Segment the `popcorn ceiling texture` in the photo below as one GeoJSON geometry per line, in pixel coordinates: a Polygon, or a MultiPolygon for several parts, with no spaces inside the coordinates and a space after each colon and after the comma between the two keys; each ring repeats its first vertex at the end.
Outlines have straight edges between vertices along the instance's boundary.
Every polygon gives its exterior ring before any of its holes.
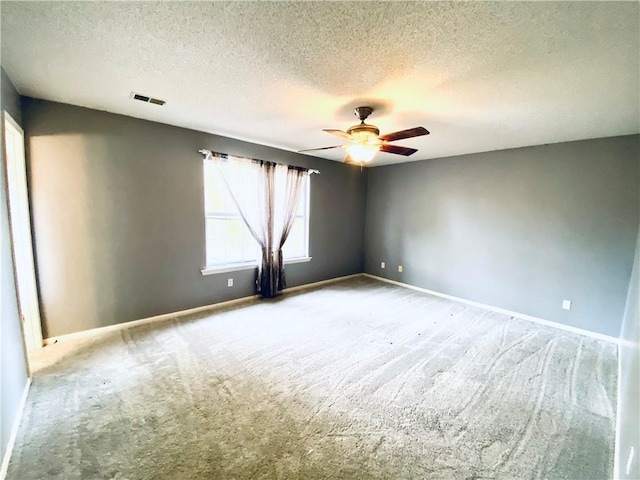
{"type": "MultiPolygon", "coordinates": [[[[409,159],[380,153],[379,164],[639,132],[640,6],[637,2],[113,2],[2,2],[2,64],[21,94],[124,114],[293,150],[332,145],[336,140],[320,130],[324,127],[345,129],[356,122],[351,108],[365,103],[384,106],[369,118],[384,133],[423,124],[433,135],[397,143],[421,149],[409,159]],[[134,102],[128,98],[132,90],[168,101],[164,107],[134,102]]],[[[341,161],[344,152],[330,150],[313,154],[341,161]]]]}

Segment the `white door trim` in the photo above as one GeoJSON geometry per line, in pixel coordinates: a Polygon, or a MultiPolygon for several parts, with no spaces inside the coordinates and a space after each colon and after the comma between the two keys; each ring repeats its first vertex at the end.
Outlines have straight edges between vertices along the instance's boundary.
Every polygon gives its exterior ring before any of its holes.
{"type": "Polygon", "coordinates": [[[3,124],[7,185],[7,194],[15,278],[18,297],[18,302],[26,348],[28,352],[41,348],[43,343],[38,296],[36,282],[34,256],[28,195],[24,143],[24,133],[22,129],[5,110],[3,124]]]}
{"type": "Polygon", "coordinates": [[[11,457],[24,411],[29,390],[32,380],[28,378],[24,388],[20,402],[18,405],[5,451],[3,452],[2,462],[0,466],[0,480],[5,480],[9,463],[11,457]]]}

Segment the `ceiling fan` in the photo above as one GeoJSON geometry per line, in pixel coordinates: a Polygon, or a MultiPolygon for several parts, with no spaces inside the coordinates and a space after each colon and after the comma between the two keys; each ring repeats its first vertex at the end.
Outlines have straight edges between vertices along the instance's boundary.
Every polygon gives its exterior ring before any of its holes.
{"type": "Polygon", "coordinates": [[[365,106],[355,108],[355,114],[362,123],[350,127],[346,132],[335,129],[323,129],[323,131],[340,137],[351,142],[347,144],[302,150],[298,152],[306,152],[324,150],[336,148],[343,148],[348,152],[345,162],[362,164],[371,161],[378,151],[406,156],[412,155],[417,149],[390,144],[389,142],[426,135],[431,133],[423,127],[418,127],[380,135],[379,130],[376,126],[365,123],[365,119],[373,112],[373,108],[365,106]]]}

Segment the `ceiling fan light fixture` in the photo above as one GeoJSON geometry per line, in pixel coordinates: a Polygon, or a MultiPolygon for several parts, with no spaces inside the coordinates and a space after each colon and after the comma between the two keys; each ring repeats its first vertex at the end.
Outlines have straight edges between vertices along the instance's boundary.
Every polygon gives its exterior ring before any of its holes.
{"type": "Polygon", "coordinates": [[[375,156],[380,149],[380,145],[370,144],[353,144],[345,147],[349,155],[355,162],[360,163],[366,163],[371,161],[375,156]]]}
{"type": "Polygon", "coordinates": [[[379,129],[374,125],[366,124],[365,120],[373,111],[372,107],[362,106],[355,109],[356,116],[360,119],[361,123],[350,127],[346,132],[338,129],[323,129],[324,132],[337,136],[350,142],[349,144],[338,145],[301,150],[298,152],[306,152],[327,150],[337,148],[343,148],[348,153],[345,161],[363,164],[372,161],[379,151],[396,155],[409,156],[417,152],[418,149],[396,145],[389,143],[398,140],[426,135],[431,133],[423,127],[416,127],[380,135],[379,129]]]}

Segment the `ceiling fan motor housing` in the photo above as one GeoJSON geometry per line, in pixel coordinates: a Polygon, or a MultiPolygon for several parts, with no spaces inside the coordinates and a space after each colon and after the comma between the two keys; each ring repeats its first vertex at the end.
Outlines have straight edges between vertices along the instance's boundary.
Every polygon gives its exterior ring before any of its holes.
{"type": "Polygon", "coordinates": [[[368,143],[370,144],[379,143],[378,138],[380,131],[376,126],[367,124],[363,123],[350,127],[346,132],[353,137],[358,143],[368,143]]]}
{"type": "Polygon", "coordinates": [[[354,114],[360,119],[361,123],[348,128],[347,133],[352,136],[355,141],[360,144],[369,144],[373,145],[381,143],[378,138],[380,132],[378,128],[373,125],[367,124],[363,121],[374,111],[371,107],[365,106],[361,106],[354,109],[354,114]]]}

